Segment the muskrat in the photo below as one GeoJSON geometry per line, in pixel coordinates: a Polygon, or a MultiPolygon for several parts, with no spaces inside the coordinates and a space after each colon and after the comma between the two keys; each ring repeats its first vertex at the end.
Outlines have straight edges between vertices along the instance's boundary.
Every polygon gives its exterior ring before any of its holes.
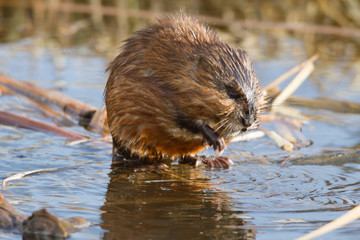
{"type": "Polygon", "coordinates": [[[105,99],[109,126],[113,140],[113,153],[135,159],[150,160],[154,162],[159,162],[163,159],[178,159],[195,164],[201,160],[209,166],[224,167],[229,167],[233,164],[230,159],[220,156],[231,139],[243,132],[256,128],[260,124],[259,116],[264,102],[258,79],[255,74],[250,60],[246,51],[234,49],[219,40],[217,34],[201,23],[195,18],[181,14],[162,18],[156,23],[142,30],[135,32],[134,36],[126,39],[121,52],[109,65],[108,69],[110,73],[105,90],[105,99]],[[213,146],[216,153],[215,157],[195,156],[196,153],[208,146],[213,146]]]}

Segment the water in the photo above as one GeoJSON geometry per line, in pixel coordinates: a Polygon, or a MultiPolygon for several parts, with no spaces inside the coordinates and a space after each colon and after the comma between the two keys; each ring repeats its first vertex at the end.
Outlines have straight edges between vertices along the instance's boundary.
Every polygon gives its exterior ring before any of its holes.
{"type": "MultiPolygon", "coordinates": [[[[76,166],[75,168],[33,175],[8,183],[7,192],[3,192],[8,201],[23,213],[27,214],[44,207],[60,218],[81,216],[93,223],[90,227],[71,235],[71,239],[293,239],[313,230],[343,214],[357,204],[360,198],[359,178],[360,164],[346,163],[342,165],[286,165],[282,167],[277,163],[289,155],[276,147],[271,140],[264,138],[249,142],[231,144],[223,155],[233,156],[234,166],[228,170],[209,169],[204,167],[196,169],[174,163],[170,172],[150,173],[134,172],[127,169],[111,169],[111,145],[97,143],[91,143],[69,146],[64,138],[43,133],[0,125],[0,179],[15,173],[46,168],[76,166]],[[253,152],[257,157],[238,157],[243,151],[253,152]]],[[[51,48],[31,49],[34,39],[28,39],[0,45],[0,71],[16,79],[31,81],[41,86],[58,89],[68,95],[98,107],[103,104],[102,92],[106,79],[104,72],[108,60],[94,54],[84,46],[65,49],[60,60],[55,60],[51,48]]],[[[306,113],[315,113],[331,117],[331,121],[310,121],[303,129],[303,135],[315,142],[312,146],[295,151],[295,153],[317,154],[346,147],[356,147],[360,141],[359,116],[354,114],[338,114],[301,109],[306,113]]],[[[358,88],[351,87],[355,83],[354,76],[357,71],[354,58],[345,63],[335,60],[328,62],[320,60],[313,75],[295,94],[310,97],[326,96],[360,102],[358,88]],[[338,76],[343,80],[339,85],[338,76]]],[[[262,86],[307,57],[300,51],[291,51],[302,47],[302,42],[295,39],[289,39],[279,55],[269,58],[260,55],[261,51],[249,49],[262,86]]],[[[17,112],[47,122],[52,122],[31,108],[27,102],[16,96],[1,96],[0,109],[17,112]]],[[[360,222],[356,221],[348,226],[318,239],[358,239],[360,222]]],[[[1,231],[0,239],[22,239],[18,232],[1,231]]],[[[82,134],[96,136],[79,127],[74,126],[66,129],[82,134]]]]}

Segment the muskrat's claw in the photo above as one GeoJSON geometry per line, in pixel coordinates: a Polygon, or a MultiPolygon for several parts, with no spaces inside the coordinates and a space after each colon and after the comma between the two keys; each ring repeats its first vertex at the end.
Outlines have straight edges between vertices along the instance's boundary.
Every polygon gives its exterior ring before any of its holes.
{"type": "Polygon", "coordinates": [[[202,127],[202,132],[205,140],[209,145],[213,146],[214,150],[215,150],[216,156],[220,156],[223,152],[225,149],[226,145],[223,137],[219,136],[212,128],[205,124],[202,127]]]}
{"type": "Polygon", "coordinates": [[[229,168],[233,165],[233,161],[230,159],[226,157],[218,156],[214,157],[203,157],[202,159],[203,163],[212,168],[214,167],[219,168],[229,168]]]}
{"type": "Polygon", "coordinates": [[[216,156],[220,156],[224,151],[225,147],[225,142],[223,137],[219,137],[217,140],[216,145],[213,145],[215,152],[216,156]]]}
{"type": "Polygon", "coordinates": [[[213,157],[215,156],[202,156],[184,155],[179,161],[179,163],[184,164],[188,164],[197,167],[200,163],[201,162],[205,164],[209,167],[214,168],[214,167],[219,168],[224,168],[226,169],[231,168],[232,164],[233,166],[233,161],[226,157],[219,156],[213,157]]]}

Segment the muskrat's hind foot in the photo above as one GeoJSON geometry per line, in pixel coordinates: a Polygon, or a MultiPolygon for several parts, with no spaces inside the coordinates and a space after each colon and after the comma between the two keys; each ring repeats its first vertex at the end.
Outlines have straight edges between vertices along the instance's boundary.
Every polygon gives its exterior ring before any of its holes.
{"type": "Polygon", "coordinates": [[[233,161],[230,159],[226,157],[220,156],[201,156],[200,158],[202,162],[208,166],[209,167],[214,168],[212,167],[221,168],[229,168],[233,165],[233,161]]]}
{"type": "Polygon", "coordinates": [[[200,163],[201,162],[205,164],[209,167],[214,168],[212,167],[221,168],[229,168],[233,165],[233,161],[230,159],[226,157],[220,156],[199,156],[185,155],[187,156],[183,156],[179,161],[179,163],[184,164],[188,164],[197,167],[200,163]]]}
{"type": "Polygon", "coordinates": [[[134,172],[139,172],[156,173],[160,172],[167,171],[169,170],[169,166],[165,163],[168,163],[170,166],[170,160],[164,159],[161,160],[157,159],[156,160],[148,158],[142,158],[127,156],[125,155],[129,155],[124,151],[113,152],[112,165],[112,169],[122,169],[126,168],[133,169],[134,172]]]}
{"type": "Polygon", "coordinates": [[[182,164],[186,164],[197,167],[202,162],[198,157],[190,155],[186,155],[184,156],[179,159],[179,163],[182,164]]]}

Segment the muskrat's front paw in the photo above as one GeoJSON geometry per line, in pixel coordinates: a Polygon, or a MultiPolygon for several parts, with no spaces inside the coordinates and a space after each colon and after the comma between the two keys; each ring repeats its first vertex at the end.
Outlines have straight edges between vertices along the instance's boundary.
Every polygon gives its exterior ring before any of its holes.
{"type": "Polygon", "coordinates": [[[202,127],[202,131],[204,136],[205,142],[206,143],[213,146],[214,150],[215,150],[216,156],[220,156],[223,152],[224,151],[226,146],[224,138],[218,135],[212,128],[205,124],[202,127]]]}
{"type": "Polygon", "coordinates": [[[214,167],[219,168],[229,168],[233,165],[233,161],[230,159],[226,157],[220,156],[216,156],[214,157],[202,157],[202,162],[208,166],[212,168],[214,167]]]}

